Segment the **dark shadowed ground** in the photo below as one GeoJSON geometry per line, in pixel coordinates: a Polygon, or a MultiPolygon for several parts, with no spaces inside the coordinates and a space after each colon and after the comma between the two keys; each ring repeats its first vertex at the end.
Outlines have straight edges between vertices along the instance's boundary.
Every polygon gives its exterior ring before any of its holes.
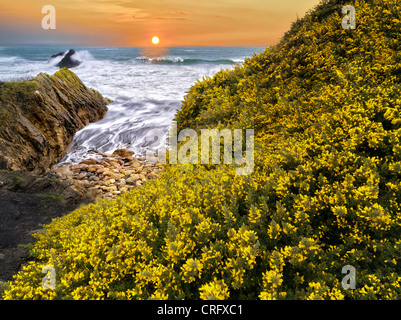
{"type": "MultiPolygon", "coordinates": [[[[20,271],[21,265],[29,261],[29,248],[34,241],[33,233],[42,230],[44,225],[49,223],[55,218],[66,215],[78,207],[82,203],[91,201],[87,199],[83,199],[66,185],[49,177],[37,177],[21,172],[16,172],[0,171],[0,281],[5,282],[11,280],[13,275],[20,271]]],[[[2,291],[0,287],[0,296],[2,291]]]]}

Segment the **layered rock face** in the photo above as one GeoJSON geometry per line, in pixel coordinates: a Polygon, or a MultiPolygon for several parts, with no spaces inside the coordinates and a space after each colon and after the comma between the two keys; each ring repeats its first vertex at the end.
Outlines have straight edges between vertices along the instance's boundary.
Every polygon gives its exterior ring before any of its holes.
{"type": "Polygon", "coordinates": [[[0,84],[0,169],[31,171],[35,173],[42,173],[46,172],[65,155],[75,133],[91,122],[95,122],[103,118],[107,112],[107,105],[110,101],[102,97],[100,93],[85,86],[73,72],[63,67],[52,76],[42,73],[31,80],[20,82],[9,82],[0,84]]]}

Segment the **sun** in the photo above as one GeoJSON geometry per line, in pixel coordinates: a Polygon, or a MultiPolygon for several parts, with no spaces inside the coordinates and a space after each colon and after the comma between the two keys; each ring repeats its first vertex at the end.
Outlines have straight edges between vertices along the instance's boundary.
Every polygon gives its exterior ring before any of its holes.
{"type": "Polygon", "coordinates": [[[159,37],[155,36],[152,38],[152,43],[155,45],[159,44],[160,40],[159,37]]]}

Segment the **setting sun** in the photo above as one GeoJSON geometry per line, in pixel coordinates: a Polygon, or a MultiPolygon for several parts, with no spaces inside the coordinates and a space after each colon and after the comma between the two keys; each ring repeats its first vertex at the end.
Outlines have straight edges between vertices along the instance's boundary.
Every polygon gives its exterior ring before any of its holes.
{"type": "Polygon", "coordinates": [[[157,36],[154,36],[152,39],[152,43],[155,45],[159,44],[160,40],[157,36]]]}

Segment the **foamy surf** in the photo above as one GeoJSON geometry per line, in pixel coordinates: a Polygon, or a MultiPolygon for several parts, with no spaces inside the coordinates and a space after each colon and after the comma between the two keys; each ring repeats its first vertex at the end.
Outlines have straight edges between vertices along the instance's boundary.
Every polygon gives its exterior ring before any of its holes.
{"type": "Polygon", "coordinates": [[[118,100],[109,105],[109,110],[105,118],[97,122],[87,126],[76,134],[70,148],[69,152],[61,161],[61,163],[76,163],[84,159],[93,157],[94,153],[88,154],[89,151],[107,153],[111,154],[117,149],[128,149],[135,152],[138,155],[144,155],[151,145],[153,151],[155,151],[164,145],[164,139],[155,144],[155,143],[145,138],[159,131],[167,132],[175,114],[180,105],[180,101],[159,101],[151,100],[138,102],[119,100],[118,100]]]}
{"type": "Polygon", "coordinates": [[[189,88],[199,79],[213,75],[222,69],[230,68],[244,61],[245,57],[261,52],[264,48],[218,48],[194,47],[151,49],[147,48],[87,47],[0,47],[0,81],[7,81],[22,78],[34,77],[41,72],[52,74],[58,70],[56,66],[64,56],[49,59],[53,55],[60,53],[66,54],[71,48],[76,50],[74,58],[82,63],[73,70],[86,86],[97,90],[104,96],[114,100],[105,118],[97,123],[90,124],[76,134],[67,155],[61,161],[76,163],[88,157],[96,157],[91,151],[110,153],[117,149],[124,148],[134,151],[138,155],[145,155],[147,150],[163,145],[174,116],[189,88]],[[165,132],[163,139],[156,143],[148,143],[146,135],[160,131],[165,132]]]}

